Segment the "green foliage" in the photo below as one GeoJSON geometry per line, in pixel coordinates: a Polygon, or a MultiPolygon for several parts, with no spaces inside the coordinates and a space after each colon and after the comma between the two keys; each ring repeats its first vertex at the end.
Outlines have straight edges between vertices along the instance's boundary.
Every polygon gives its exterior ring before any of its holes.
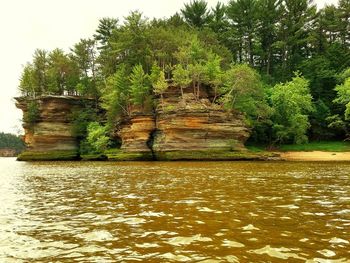
{"type": "MultiPolygon", "coordinates": [[[[193,0],[169,18],[148,20],[138,11],[133,11],[121,22],[114,18],[102,18],[93,37],[88,39],[82,39],[72,47],[68,54],[59,49],[48,51],[39,49],[34,52],[32,61],[24,66],[19,85],[19,89],[23,96],[34,98],[43,95],[68,95],[93,97],[106,111],[107,126],[123,115],[130,115],[132,106],[144,107],[152,105],[152,92],[162,97],[167,81],[172,79],[174,84],[180,88],[182,94],[192,84],[193,92],[198,101],[204,93],[199,91],[208,91],[213,103],[222,104],[228,109],[234,109],[244,112],[253,128],[253,135],[257,140],[268,141],[275,140],[279,142],[287,141],[304,142],[307,129],[311,139],[338,138],[343,139],[348,130],[350,115],[350,100],[347,93],[350,63],[349,6],[348,0],[340,0],[338,5],[328,5],[317,11],[311,0],[230,0],[226,5],[218,3],[210,10],[205,0],[193,0]],[[290,88],[297,83],[289,82],[296,70],[300,71],[309,82],[309,88],[304,95],[312,95],[315,111],[308,109],[296,111],[305,104],[305,97],[299,94],[299,89],[290,88]],[[276,90],[284,90],[288,95],[284,96],[276,90]],[[288,115],[285,110],[290,108],[294,112],[288,115]],[[276,86],[272,89],[267,89],[268,86],[276,86]],[[286,100],[286,105],[280,102],[286,100]],[[273,110],[274,116],[270,118],[273,110]]],[[[34,122],[37,116],[28,116],[29,123],[34,122]]],[[[85,116],[82,121],[85,127],[77,130],[87,130],[85,116]]]]}
{"type": "Polygon", "coordinates": [[[166,90],[168,87],[168,83],[166,82],[165,75],[164,71],[160,71],[159,77],[155,83],[153,83],[153,89],[154,93],[158,95],[162,95],[166,90]]]}
{"type": "Polygon", "coordinates": [[[25,96],[30,96],[35,97],[38,92],[34,77],[34,68],[32,64],[28,63],[27,64],[24,68],[20,79],[19,89],[22,95],[23,94],[25,96]]]}
{"type": "Polygon", "coordinates": [[[22,151],[25,147],[23,140],[19,136],[12,134],[0,132],[0,149],[6,148],[7,149],[14,149],[17,153],[22,151]]]}
{"type": "Polygon", "coordinates": [[[190,4],[185,4],[184,8],[181,11],[182,14],[186,22],[191,26],[198,27],[202,27],[206,25],[210,22],[211,18],[210,14],[207,8],[207,3],[203,0],[194,0],[189,3],[190,4]]]}
{"type": "Polygon", "coordinates": [[[97,115],[94,109],[90,108],[86,105],[83,110],[77,110],[73,111],[70,117],[72,121],[72,134],[80,141],[87,137],[87,128],[90,122],[96,121],[97,119],[97,115]]]}
{"type": "Polygon", "coordinates": [[[153,63],[151,70],[151,73],[149,77],[150,79],[151,84],[154,86],[154,84],[158,81],[162,70],[161,69],[156,63],[153,63]]]}
{"type": "Polygon", "coordinates": [[[231,32],[233,41],[232,46],[237,46],[233,49],[239,63],[248,62],[252,67],[254,63],[253,61],[254,53],[254,41],[257,27],[257,23],[256,14],[257,13],[256,2],[255,0],[231,0],[228,5],[227,10],[227,14],[230,20],[231,24],[233,28],[231,32]],[[246,50],[247,54],[248,61],[243,61],[243,52],[246,50]]]}
{"type": "Polygon", "coordinates": [[[106,110],[108,123],[111,125],[116,119],[118,117],[125,115],[130,115],[130,102],[131,98],[130,89],[130,81],[126,73],[125,67],[120,67],[116,72],[116,73],[111,76],[107,78],[105,87],[102,91],[101,102],[101,106],[106,110]]]}
{"type": "Polygon", "coordinates": [[[264,113],[259,111],[264,103],[266,104],[264,100],[264,92],[262,84],[259,75],[256,71],[245,64],[240,65],[232,65],[230,69],[224,74],[224,83],[221,89],[221,93],[223,94],[222,101],[226,108],[239,110],[246,113],[249,116],[256,116],[264,113]]]}
{"type": "Polygon", "coordinates": [[[87,136],[86,141],[83,142],[82,146],[82,153],[100,153],[104,152],[107,148],[109,144],[110,139],[107,135],[107,129],[105,126],[101,126],[98,122],[90,122],[87,128],[87,136]]]}
{"type": "Polygon", "coordinates": [[[23,118],[25,123],[29,125],[30,128],[32,128],[34,124],[38,119],[40,116],[39,106],[38,102],[33,100],[34,101],[29,101],[23,118]]]}
{"type": "Polygon", "coordinates": [[[310,114],[309,118],[311,127],[310,128],[310,136],[309,134],[310,139],[315,140],[320,140],[332,138],[334,135],[334,130],[330,129],[329,130],[328,124],[325,120],[330,117],[331,112],[329,107],[325,104],[323,100],[320,99],[314,102],[314,106],[315,110],[310,114]]]}
{"type": "Polygon", "coordinates": [[[334,102],[337,103],[341,104],[345,106],[345,118],[346,120],[350,120],[350,77],[347,77],[342,85],[337,85],[335,89],[337,93],[337,96],[334,102]]]}
{"type": "Polygon", "coordinates": [[[63,94],[66,92],[70,95],[74,95],[75,91],[75,87],[79,81],[79,72],[78,65],[73,61],[66,55],[65,55],[63,51],[59,49],[56,49],[49,53],[48,62],[48,67],[46,75],[47,81],[47,92],[53,94],[63,94]]]}
{"type": "Polygon", "coordinates": [[[131,95],[131,99],[134,104],[140,106],[144,106],[145,102],[147,98],[150,94],[150,88],[149,77],[144,71],[142,65],[138,65],[134,66],[131,74],[129,78],[130,79],[131,87],[130,85],[131,91],[130,89],[131,95]]]}
{"type": "Polygon", "coordinates": [[[180,64],[179,64],[175,66],[173,73],[173,78],[174,84],[180,87],[182,96],[183,96],[183,89],[190,85],[191,81],[190,77],[189,76],[189,71],[186,69],[180,64]]]}
{"type": "Polygon", "coordinates": [[[214,103],[219,93],[219,89],[223,84],[223,82],[224,74],[221,68],[221,64],[222,58],[215,54],[211,53],[208,55],[208,59],[206,62],[204,66],[205,78],[205,82],[213,88],[214,92],[214,97],[213,101],[214,103]]]}
{"type": "Polygon", "coordinates": [[[274,128],[276,142],[282,143],[286,142],[290,142],[298,144],[307,142],[308,140],[306,133],[310,125],[308,118],[308,114],[314,110],[312,103],[312,97],[309,91],[309,84],[307,80],[296,73],[292,80],[284,84],[279,84],[275,85],[272,91],[271,98],[272,106],[274,110],[273,121],[273,130],[274,128]]]}
{"type": "Polygon", "coordinates": [[[284,151],[324,151],[339,152],[343,152],[350,151],[350,144],[349,142],[337,141],[319,141],[315,142],[312,142],[304,144],[284,145],[279,146],[279,150],[284,151]]]}
{"type": "Polygon", "coordinates": [[[113,30],[116,30],[118,26],[118,19],[106,17],[99,20],[98,30],[97,28],[96,33],[94,36],[97,41],[99,41],[103,49],[106,45],[107,45],[111,36],[112,36],[113,30]]]}

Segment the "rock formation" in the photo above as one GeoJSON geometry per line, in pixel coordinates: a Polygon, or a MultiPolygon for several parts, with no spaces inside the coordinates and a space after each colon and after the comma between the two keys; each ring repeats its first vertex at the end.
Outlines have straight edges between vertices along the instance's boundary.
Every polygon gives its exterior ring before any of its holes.
{"type": "Polygon", "coordinates": [[[197,159],[237,159],[237,153],[245,150],[244,143],[248,139],[250,132],[244,120],[244,116],[238,112],[228,112],[218,105],[210,102],[207,94],[202,90],[201,100],[197,100],[192,93],[187,92],[182,99],[180,94],[176,93],[175,88],[170,87],[163,100],[159,102],[157,107],[153,115],[133,114],[127,125],[120,125],[118,134],[121,139],[122,143],[121,149],[125,152],[138,152],[143,153],[147,152],[153,155],[153,159],[162,160],[197,159]]]}
{"type": "Polygon", "coordinates": [[[23,111],[24,117],[28,112],[28,107],[29,103],[34,101],[37,105],[39,114],[33,123],[26,122],[26,118],[23,118],[23,127],[25,131],[24,140],[27,145],[27,150],[20,155],[19,159],[28,160],[45,159],[43,160],[58,159],[74,159],[78,157],[78,144],[76,139],[72,132],[71,112],[82,107],[82,102],[81,98],[72,96],[43,96],[30,100],[24,97],[16,98],[16,106],[23,111]]]}
{"type": "MultiPolygon", "coordinates": [[[[143,111],[139,109],[132,112],[131,116],[125,117],[116,124],[115,139],[121,140],[121,148],[107,151],[104,156],[111,160],[222,160],[253,159],[257,157],[247,152],[244,145],[249,136],[250,131],[245,122],[244,116],[240,113],[235,111],[226,111],[220,105],[210,102],[212,98],[205,89],[200,90],[200,99],[196,98],[190,90],[186,88],[184,96],[179,95],[179,89],[170,86],[168,91],[158,103],[155,109],[143,111]]],[[[25,141],[28,146],[27,151],[20,155],[19,160],[41,160],[64,159],[78,159],[78,141],[72,133],[72,122],[70,116],[73,111],[84,107],[80,97],[64,96],[44,96],[36,99],[40,115],[32,124],[24,122],[25,136],[25,141]]],[[[24,98],[17,98],[17,107],[23,110],[25,116],[28,111],[29,100],[24,98]]]]}

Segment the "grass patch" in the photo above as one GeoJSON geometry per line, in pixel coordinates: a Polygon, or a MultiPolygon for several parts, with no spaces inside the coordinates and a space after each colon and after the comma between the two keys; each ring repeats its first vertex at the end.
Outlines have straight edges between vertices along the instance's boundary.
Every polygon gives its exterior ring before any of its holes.
{"type": "Polygon", "coordinates": [[[296,145],[297,144],[289,145],[281,145],[278,149],[278,150],[283,151],[319,151],[340,152],[350,152],[350,142],[338,141],[320,141],[318,142],[310,142],[306,144],[296,145]]]}
{"type": "Polygon", "coordinates": [[[251,152],[262,152],[266,151],[266,147],[265,146],[255,145],[246,145],[245,147],[251,152]]]}
{"type": "Polygon", "coordinates": [[[79,159],[79,155],[77,151],[73,150],[68,150],[64,151],[25,151],[18,156],[17,160],[20,161],[62,161],[73,160],[77,160],[79,159]]]}
{"type": "Polygon", "coordinates": [[[256,152],[244,151],[240,152],[224,151],[212,151],[209,150],[205,151],[178,151],[160,152],[156,152],[156,156],[157,160],[167,161],[188,160],[206,161],[235,160],[267,160],[271,158],[276,157],[276,154],[267,152],[256,152]]]}

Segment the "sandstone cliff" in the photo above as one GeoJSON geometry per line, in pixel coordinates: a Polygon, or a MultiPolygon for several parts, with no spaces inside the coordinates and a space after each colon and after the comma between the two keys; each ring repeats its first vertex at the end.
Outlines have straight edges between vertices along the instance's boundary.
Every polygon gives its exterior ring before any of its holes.
{"type": "MultiPolygon", "coordinates": [[[[132,112],[130,116],[122,118],[116,125],[114,140],[120,140],[121,144],[120,149],[111,150],[102,155],[110,160],[223,160],[254,159],[258,156],[246,151],[244,144],[250,134],[250,130],[247,126],[244,117],[241,113],[233,111],[228,112],[219,105],[211,102],[212,98],[205,89],[201,90],[199,99],[194,96],[190,89],[186,89],[183,98],[179,93],[179,89],[171,86],[162,99],[158,98],[156,108],[144,110],[138,109],[132,112]]],[[[81,98],[69,96],[44,96],[36,99],[39,114],[34,123],[22,123],[25,130],[25,141],[28,146],[27,150],[19,156],[19,160],[54,160],[77,159],[79,150],[77,138],[72,134],[71,112],[84,107],[81,98]]],[[[28,106],[31,100],[24,98],[16,98],[18,108],[22,109],[25,115],[28,111],[28,106]]]]}
{"type": "Polygon", "coordinates": [[[29,103],[33,101],[37,104],[39,113],[36,119],[33,123],[27,123],[23,117],[23,127],[25,131],[24,140],[27,146],[27,150],[19,156],[19,159],[27,160],[46,159],[74,159],[78,157],[78,144],[76,139],[72,132],[72,125],[70,116],[73,111],[82,107],[82,102],[79,97],[67,96],[43,96],[35,99],[34,100],[23,97],[16,98],[16,106],[23,111],[24,117],[27,113],[29,103]]]}
{"type": "Polygon", "coordinates": [[[238,112],[228,112],[220,106],[209,101],[209,95],[203,90],[201,90],[201,97],[198,101],[192,93],[187,91],[182,98],[175,87],[170,87],[163,99],[158,101],[158,104],[153,115],[136,114],[132,115],[127,124],[118,126],[118,134],[122,142],[121,148],[124,153],[133,152],[147,153],[152,154],[153,159],[162,160],[213,159],[238,159],[240,153],[245,150],[244,144],[250,135],[250,131],[244,120],[244,116],[238,112]]]}

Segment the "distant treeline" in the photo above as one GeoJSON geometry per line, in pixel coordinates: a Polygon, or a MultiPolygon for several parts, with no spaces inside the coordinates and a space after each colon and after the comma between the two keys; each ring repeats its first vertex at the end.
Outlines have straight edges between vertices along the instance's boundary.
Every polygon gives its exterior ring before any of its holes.
{"type": "Polygon", "coordinates": [[[13,149],[17,151],[15,152],[21,152],[25,147],[23,140],[18,136],[12,134],[0,132],[0,149],[13,149]]]}
{"type": "MultiPolygon", "coordinates": [[[[67,54],[58,48],[52,51],[36,50],[32,61],[24,67],[19,87],[23,95],[31,97],[46,94],[67,94],[94,97],[106,111],[107,126],[101,130],[104,146],[108,140],[108,130],[115,119],[130,112],[130,107],[134,105],[145,107],[153,104],[152,99],[161,97],[166,90],[169,79],[182,90],[191,85],[194,95],[198,97],[200,87],[209,87],[215,95],[212,101],[228,109],[238,109],[246,114],[248,123],[253,127],[252,140],[264,143],[302,143],[308,140],[335,139],[348,138],[350,106],[350,0],[342,0],[336,5],[327,5],[319,11],[310,0],[232,0],[225,4],[219,3],[210,10],[205,1],[195,0],[183,6],[179,12],[168,18],[160,19],[147,19],[138,11],[131,12],[121,23],[117,18],[102,18],[95,34],[89,39],[81,39],[67,54]]],[[[88,138],[88,123],[92,121],[94,128],[100,120],[93,114],[84,112],[76,115],[77,122],[85,126],[76,128],[82,138],[88,138]]]]}

